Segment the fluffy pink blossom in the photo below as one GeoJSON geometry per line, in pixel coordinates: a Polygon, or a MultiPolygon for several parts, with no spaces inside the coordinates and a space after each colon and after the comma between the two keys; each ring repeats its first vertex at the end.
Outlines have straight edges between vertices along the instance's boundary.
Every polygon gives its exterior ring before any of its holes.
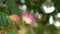
{"type": "Polygon", "coordinates": [[[27,24],[31,24],[35,22],[35,16],[32,14],[28,12],[24,12],[22,15],[23,21],[25,21],[27,24]]]}

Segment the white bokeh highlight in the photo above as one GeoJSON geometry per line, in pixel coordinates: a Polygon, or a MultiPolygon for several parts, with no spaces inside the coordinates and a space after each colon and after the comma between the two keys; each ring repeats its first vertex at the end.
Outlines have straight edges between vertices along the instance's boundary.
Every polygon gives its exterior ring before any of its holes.
{"type": "Polygon", "coordinates": [[[38,13],[40,12],[36,12],[35,15],[37,18],[41,19],[42,15],[40,14],[38,13]]]}
{"type": "Polygon", "coordinates": [[[42,7],[45,12],[46,13],[50,13],[54,12],[55,8],[56,7],[52,6],[47,7],[47,6],[43,4],[42,7]]]}
{"type": "Polygon", "coordinates": [[[31,11],[32,15],[34,12],[33,8],[31,11]]]}
{"type": "Polygon", "coordinates": [[[38,27],[38,24],[36,23],[33,24],[34,27],[38,27]]]}
{"type": "MultiPolygon", "coordinates": [[[[58,20],[57,19],[54,23],[54,24],[58,29],[60,26],[60,21],[58,20]]],[[[59,12],[56,16],[56,19],[60,18],[60,14],[59,12]]]]}
{"type": "Polygon", "coordinates": [[[23,11],[26,11],[27,10],[27,6],[26,5],[23,5],[19,6],[19,9],[23,11]]]}
{"type": "Polygon", "coordinates": [[[56,18],[60,18],[60,14],[59,12],[56,16],[56,18]]]}
{"type": "Polygon", "coordinates": [[[59,21],[55,21],[54,25],[58,28],[60,27],[60,22],[59,21]]]}
{"type": "Polygon", "coordinates": [[[25,0],[19,0],[23,3],[25,3],[25,0]]]}
{"type": "Polygon", "coordinates": [[[49,20],[49,24],[53,24],[54,20],[53,21],[53,16],[50,16],[49,20]]]}

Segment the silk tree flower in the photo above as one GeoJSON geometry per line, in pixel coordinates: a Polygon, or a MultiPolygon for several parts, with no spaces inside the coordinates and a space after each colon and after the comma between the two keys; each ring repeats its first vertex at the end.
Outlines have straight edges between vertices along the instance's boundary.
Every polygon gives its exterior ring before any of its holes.
{"type": "Polygon", "coordinates": [[[32,14],[28,12],[23,12],[22,15],[23,22],[24,21],[28,24],[33,24],[35,21],[35,16],[32,14]]]}
{"type": "Polygon", "coordinates": [[[20,17],[17,15],[10,15],[9,17],[12,21],[16,22],[19,21],[20,17]]]}

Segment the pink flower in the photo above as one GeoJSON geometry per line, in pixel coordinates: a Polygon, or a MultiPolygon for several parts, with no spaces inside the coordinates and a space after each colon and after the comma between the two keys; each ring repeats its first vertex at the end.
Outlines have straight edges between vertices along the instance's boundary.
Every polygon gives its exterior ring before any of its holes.
{"type": "Polygon", "coordinates": [[[15,22],[19,20],[21,18],[17,15],[10,15],[9,17],[12,21],[16,21],[15,22]]]}
{"type": "Polygon", "coordinates": [[[32,14],[28,12],[24,12],[22,15],[23,21],[25,21],[27,24],[31,24],[35,22],[35,16],[32,14]]]}

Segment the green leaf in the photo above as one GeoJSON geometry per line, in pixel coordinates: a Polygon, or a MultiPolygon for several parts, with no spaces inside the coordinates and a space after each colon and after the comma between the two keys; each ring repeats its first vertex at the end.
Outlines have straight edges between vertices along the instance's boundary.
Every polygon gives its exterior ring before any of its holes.
{"type": "Polygon", "coordinates": [[[8,26],[9,25],[11,25],[15,27],[15,23],[11,20],[10,21],[9,17],[7,18],[8,15],[6,13],[2,12],[0,12],[0,22],[1,26],[5,27],[4,28],[8,26]]]}
{"type": "Polygon", "coordinates": [[[0,7],[0,12],[3,12],[9,15],[10,14],[9,10],[5,7],[1,6],[3,7],[0,7]]]}
{"type": "Polygon", "coordinates": [[[8,15],[3,12],[0,12],[0,22],[1,26],[3,26],[5,28],[7,24],[6,16],[8,15]]]}
{"type": "Polygon", "coordinates": [[[16,14],[20,15],[20,11],[21,12],[18,7],[15,1],[16,0],[7,0],[7,4],[6,2],[7,7],[11,12],[12,14],[16,14]]]}

